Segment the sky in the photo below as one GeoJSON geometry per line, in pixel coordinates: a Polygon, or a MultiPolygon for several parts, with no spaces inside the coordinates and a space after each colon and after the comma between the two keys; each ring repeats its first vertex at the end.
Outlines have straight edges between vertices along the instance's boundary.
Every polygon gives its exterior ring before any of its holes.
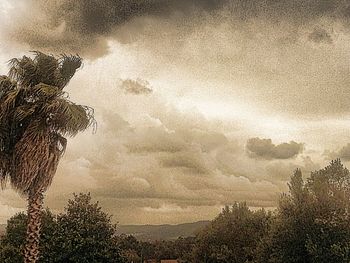
{"type": "MultiPolygon", "coordinates": [[[[89,0],[0,0],[0,74],[7,74],[6,62],[9,58],[30,55],[29,51],[36,50],[54,54],[78,54],[84,58],[84,67],[79,70],[66,88],[74,102],[94,107],[98,125],[95,133],[89,130],[69,140],[68,147],[51,187],[46,194],[45,205],[57,212],[61,212],[73,192],[90,192],[94,200],[99,201],[104,210],[113,215],[113,220],[122,224],[173,224],[213,219],[223,206],[244,200],[252,208],[275,208],[281,193],[288,191],[287,183],[295,168],[301,168],[306,178],[310,173],[325,166],[334,158],[340,158],[350,168],[350,73],[350,0],[265,0],[259,1],[217,0],[89,0]]],[[[26,208],[26,201],[8,187],[0,192],[0,223],[4,223],[13,214],[26,208]]]]}

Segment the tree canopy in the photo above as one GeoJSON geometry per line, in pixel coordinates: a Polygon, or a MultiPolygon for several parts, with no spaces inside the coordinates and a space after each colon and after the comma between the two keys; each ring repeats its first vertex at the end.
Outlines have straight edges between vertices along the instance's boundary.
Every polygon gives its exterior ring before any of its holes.
{"type": "MultiPolygon", "coordinates": [[[[96,263],[111,262],[122,263],[123,259],[120,255],[120,251],[115,234],[115,225],[111,223],[111,217],[102,210],[98,203],[92,203],[90,194],[77,194],[73,199],[69,200],[65,212],[55,216],[49,210],[45,210],[43,214],[42,233],[40,237],[40,246],[41,252],[39,262],[58,263],[64,262],[71,263],[89,262],[96,263]]],[[[0,260],[2,262],[15,263],[23,261],[22,255],[21,251],[25,241],[26,224],[27,216],[23,213],[19,213],[8,221],[6,234],[1,241],[0,260]]]]}
{"type": "Polygon", "coordinates": [[[194,249],[194,262],[201,262],[222,263],[229,262],[233,263],[248,262],[252,262],[257,244],[262,237],[266,234],[270,218],[270,214],[263,210],[251,211],[245,203],[235,203],[232,207],[226,206],[222,211],[217,218],[212,221],[210,225],[201,231],[198,235],[196,245],[194,249]]]}
{"type": "Polygon", "coordinates": [[[350,262],[350,219],[349,215],[350,201],[350,191],[349,187],[350,177],[349,170],[345,168],[339,159],[331,162],[327,167],[318,171],[312,172],[310,177],[304,182],[301,171],[297,170],[292,177],[289,185],[290,189],[289,193],[281,197],[278,209],[278,213],[271,225],[271,229],[260,245],[260,249],[258,262],[272,262],[289,263],[303,262],[307,263],[346,262],[350,262]]]}

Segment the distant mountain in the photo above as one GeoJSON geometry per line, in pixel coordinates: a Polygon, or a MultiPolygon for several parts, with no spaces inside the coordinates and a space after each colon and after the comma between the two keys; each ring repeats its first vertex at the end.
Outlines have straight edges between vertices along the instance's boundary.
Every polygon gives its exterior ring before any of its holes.
{"type": "Polygon", "coordinates": [[[181,236],[184,237],[193,236],[201,229],[210,223],[210,221],[198,221],[200,222],[189,223],[174,225],[168,225],[170,224],[162,225],[118,225],[117,234],[126,234],[135,236],[138,239],[143,241],[160,240],[171,240],[176,239],[181,236]]]}
{"type": "MultiPolygon", "coordinates": [[[[201,221],[197,222],[174,225],[165,224],[167,225],[118,225],[117,232],[118,234],[122,234],[133,235],[138,239],[143,241],[162,240],[171,240],[176,239],[181,236],[184,237],[193,236],[201,229],[210,223],[210,221],[201,221]]],[[[4,234],[6,230],[6,224],[0,224],[0,237],[4,234]]]]}

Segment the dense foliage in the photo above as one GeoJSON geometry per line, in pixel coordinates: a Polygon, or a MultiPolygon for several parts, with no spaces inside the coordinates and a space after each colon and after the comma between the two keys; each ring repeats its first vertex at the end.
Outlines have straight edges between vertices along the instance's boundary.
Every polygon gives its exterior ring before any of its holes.
{"type": "MultiPolygon", "coordinates": [[[[114,262],[119,263],[123,262],[115,237],[115,230],[116,226],[111,223],[111,219],[106,213],[102,211],[98,203],[91,203],[91,196],[87,194],[74,195],[74,199],[69,201],[64,213],[55,216],[47,209],[43,214],[43,225],[40,242],[41,252],[39,262],[70,262],[74,263],[85,262],[99,263],[104,262],[114,262]]],[[[21,250],[25,241],[26,223],[27,217],[24,213],[19,213],[8,221],[7,230],[6,234],[1,243],[0,262],[23,262],[21,250]]]]}
{"type": "Polygon", "coordinates": [[[250,262],[253,260],[255,252],[255,248],[260,239],[266,234],[269,225],[270,215],[263,210],[260,210],[255,212],[251,211],[245,203],[237,203],[230,207],[226,206],[219,215],[211,224],[198,234],[196,245],[193,252],[194,261],[201,262],[216,262],[220,263],[229,262],[233,263],[250,262]]]}
{"type": "MultiPolygon", "coordinates": [[[[300,170],[296,170],[290,180],[288,193],[281,195],[277,210],[273,213],[262,210],[253,211],[244,203],[236,203],[230,207],[225,207],[219,215],[206,227],[200,230],[196,236],[169,240],[146,242],[137,240],[134,236],[128,235],[115,236],[115,227],[111,224],[110,219],[97,204],[91,204],[91,197],[87,195],[76,195],[74,199],[69,201],[65,213],[55,216],[48,211],[44,212],[44,225],[41,237],[42,254],[40,262],[139,262],[146,259],[177,259],[182,263],[196,263],[200,262],[213,263],[232,263],[236,262],[249,263],[309,263],[350,262],[350,174],[348,169],[344,167],[340,160],[335,160],[323,169],[311,173],[310,177],[305,180],[300,170]]],[[[22,258],[20,253],[24,240],[26,215],[19,214],[9,220],[6,234],[1,243],[0,262],[18,262],[22,258]]]]}
{"type": "Polygon", "coordinates": [[[307,263],[350,262],[350,219],[349,215],[350,201],[350,177],[349,170],[343,166],[340,160],[332,161],[330,165],[316,172],[312,172],[310,177],[305,183],[302,177],[301,170],[297,170],[292,177],[289,185],[290,189],[290,194],[282,196],[278,209],[278,213],[274,221],[268,234],[260,244],[257,262],[278,262],[282,263],[303,262],[307,263]]]}

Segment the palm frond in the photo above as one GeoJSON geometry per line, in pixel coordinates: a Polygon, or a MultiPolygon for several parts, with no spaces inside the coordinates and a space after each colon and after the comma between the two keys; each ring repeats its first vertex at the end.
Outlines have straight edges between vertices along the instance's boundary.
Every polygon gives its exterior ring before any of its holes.
{"type": "Polygon", "coordinates": [[[33,115],[37,107],[37,105],[33,104],[24,104],[26,105],[22,105],[15,108],[13,118],[13,123],[15,123],[19,125],[21,125],[21,122],[33,115]]]}
{"type": "Polygon", "coordinates": [[[60,86],[61,88],[65,87],[76,72],[76,70],[80,68],[82,64],[82,59],[80,56],[76,55],[77,56],[62,54],[59,60],[60,62],[60,67],[61,81],[60,86]]]}
{"type": "Polygon", "coordinates": [[[28,87],[32,87],[40,83],[44,83],[50,85],[57,86],[60,78],[59,63],[58,59],[51,55],[47,55],[41,52],[37,51],[31,52],[35,55],[34,59],[29,57],[25,56],[19,59],[15,58],[10,60],[9,63],[10,66],[9,77],[17,81],[20,85],[28,87]]]}
{"type": "Polygon", "coordinates": [[[38,100],[44,100],[46,101],[62,95],[65,94],[56,86],[54,86],[42,83],[39,83],[33,87],[25,89],[25,96],[26,96],[25,100],[28,102],[35,102],[38,100]]]}
{"type": "Polygon", "coordinates": [[[64,135],[75,136],[79,132],[83,131],[90,127],[91,125],[95,125],[94,113],[92,108],[86,106],[74,104],[68,100],[63,98],[59,98],[51,101],[45,106],[43,108],[46,112],[50,114],[50,126],[56,131],[64,135]]]}
{"type": "Polygon", "coordinates": [[[10,140],[10,126],[7,119],[6,120],[6,116],[0,116],[0,154],[3,152],[8,152],[9,148],[10,140]]]}
{"type": "Polygon", "coordinates": [[[39,77],[41,83],[44,83],[50,85],[57,86],[60,75],[59,74],[59,62],[54,56],[45,54],[39,51],[33,51],[31,52],[35,54],[34,61],[37,67],[37,71],[38,79],[39,77]]]}
{"type": "Polygon", "coordinates": [[[9,61],[10,69],[8,74],[10,78],[18,82],[20,85],[25,86],[33,86],[41,82],[39,81],[40,76],[38,76],[37,71],[37,66],[35,62],[30,58],[26,56],[24,56],[20,59],[14,58],[9,61]]]}
{"type": "Polygon", "coordinates": [[[0,104],[1,111],[4,115],[4,112],[15,108],[16,106],[16,102],[17,102],[19,98],[21,93],[23,93],[23,90],[19,89],[15,89],[17,90],[12,90],[8,92],[5,94],[4,95],[1,101],[1,106],[0,104]]]}
{"type": "Polygon", "coordinates": [[[9,61],[10,68],[9,77],[16,81],[23,86],[32,87],[41,83],[58,87],[62,90],[69,82],[74,75],[77,69],[81,67],[82,63],[82,59],[77,54],[76,56],[63,54],[58,58],[57,58],[52,55],[48,55],[38,51],[32,51],[35,59],[25,56],[19,59],[15,58],[9,61]]]}
{"type": "Polygon", "coordinates": [[[9,155],[0,150],[0,185],[2,189],[6,186],[7,183],[9,178],[11,166],[11,159],[9,155]]]}
{"type": "Polygon", "coordinates": [[[0,101],[1,103],[1,98],[9,91],[11,91],[15,89],[17,85],[17,83],[16,82],[11,80],[9,77],[5,76],[0,76],[0,101]]]}
{"type": "Polygon", "coordinates": [[[25,126],[23,122],[24,118],[30,116],[33,112],[32,107],[28,107],[23,101],[24,89],[15,89],[6,93],[1,100],[0,109],[1,114],[0,117],[0,150],[9,153],[13,148],[17,141],[21,136],[24,130],[25,126]]]}

